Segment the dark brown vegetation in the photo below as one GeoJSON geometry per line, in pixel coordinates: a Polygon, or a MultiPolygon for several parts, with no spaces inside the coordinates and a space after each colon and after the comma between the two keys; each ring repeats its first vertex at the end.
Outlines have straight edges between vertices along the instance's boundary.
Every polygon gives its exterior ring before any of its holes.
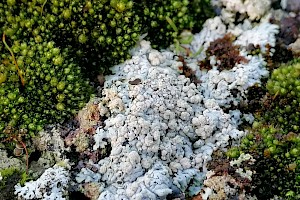
{"type": "Polygon", "coordinates": [[[238,45],[234,45],[233,42],[235,40],[235,36],[231,34],[227,34],[222,38],[216,39],[215,41],[211,42],[209,47],[207,48],[206,53],[206,59],[202,61],[199,63],[200,67],[200,69],[212,69],[213,66],[211,66],[209,58],[214,55],[216,58],[218,70],[221,71],[227,69],[227,70],[233,68],[236,64],[243,63],[247,63],[248,61],[246,58],[240,55],[239,47],[238,45]]]}

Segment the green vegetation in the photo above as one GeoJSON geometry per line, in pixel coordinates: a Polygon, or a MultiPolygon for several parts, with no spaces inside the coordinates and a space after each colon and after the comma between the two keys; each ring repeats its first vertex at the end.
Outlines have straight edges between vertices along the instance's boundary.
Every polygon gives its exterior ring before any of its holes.
{"type": "Polygon", "coordinates": [[[0,20],[2,30],[10,39],[15,40],[26,38],[33,38],[37,43],[53,41],[61,48],[68,48],[71,54],[82,67],[86,67],[91,72],[88,76],[96,71],[107,72],[109,67],[108,65],[113,65],[123,61],[129,57],[128,50],[134,46],[142,30],[142,24],[139,16],[134,13],[133,8],[134,3],[131,1],[119,1],[97,0],[93,1],[77,0],[65,0],[61,1],[55,0],[34,0],[30,1],[24,1],[12,4],[0,4],[0,14],[4,16],[0,20]]]}
{"type": "Polygon", "coordinates": [[[11,168],[8,168],[0,170],[0,175],[1,179],[0,184],[0,188],[6,187],[5,186],[6,180],[16,172],[17,172],[17,169],[13,167],[9,167],[11,168]]]}
{"type": "Polygon", "coordinates": [[[31,179],[26,172],[15,167],[11,167],[4,169],[0,170],[0,188],[2,193],[1,196],[2,199],[16,199],[14,193],[14,186],[18,183],[20,183],[22,185],[24,185],[27,181],[31,180],[31,179]]]}
{"type": "Polygon", "coordinates": [[[256,172],[253,177],[252,184],[252,193],[256,195],[258,199],[270,199],[276,194],[284,199],[300,199],[300,143],[299,120],[300,116],[299,109],[300,98],[299,94],[300,80],[300,63],[298,59],[291,62],[284,64],[274,70],[266,84],[267,94],[261,103],[263,108],[261,111],[256,113],[256,120],[249,131],[248,135],[243,138],[239,147],[235,147],[229,150],[226,155],[231,158],[236,158],[241,152],[250,153],[256,160],[252,170],[256,172]]]}
{"type": "Polygon", "coordinates": [[[15,41],[11,48],[14,52],[21,74],[25,81],[24,86],[20,81],[20,77],[14,63],[13,59],[8,51],[2,54],[3,61],[0,65],[0,72],[3,77],[0,90],[1,95],[0,98],[0,125],[0,131],[5,131],[8,127],[18,127],[25,130],[30,135],[34,135],[34,132],[41,130],[46,123],[51,123],[58,122],[76,113],[78,109],[82,108],[92,93],[92,89],[87,81],[82,78],[80,67],[68,55],[68,49],[61,50],[55,46],[55,42],[45,42],[38,44],[34,41],[25,42],[19,41],[15,41]]]}
{"type": "Polygon", "coordinates": [[[297,59],[287,64],[281,66],[273,71],[272,75],[268,81],[266,86],[270,94],[275,101],[272,105],[272,112],[266,112],[265,116],[265,120],[270,121],[271,119],[275,119],[280,127],[287,133],[290,131],[294,131],[299,132],[300,114],[300,92],[299,94],[300,88],[300,63],[297,59]]]}
{"type": "Polygon", "coordinates": [[[9,180],[14,174],[14,176],[16,175],[18,176],[14,177],[15,181],[18,180],[21,185],[24,185],[26,181],[28,181],[30,179],[25,171],[21,171],[18,169],[14,167],[9,167],[11,168],[8,168],[0,170],[0,176],[2,180],[0,182],[0,189],[2,189],[7,186],[6,185],[7,182],[11,182],[9,180]]]}
{"type": "Polygon", "coordinates": [[[151,41],[154,47],[168,47],[178,36],[185,29],[199,31],[206,18],[213,16],[208,0],[186,0],[182,1],[176,0],[159,1],[155,0],[150,1],[140,0],[133,1],[127,0],[96,0],[92,1],[80,0],[64,0],[60,1],[56,0],[31,0],[20,3],[15,1],[0,4],[0,26],[10,39],[15,40],[26,37],[31,37],[37,42],[53,41],[61,47],[68,47],[76,57],[81,67],[86,66],[90,72],[100,71],[108,73],[110,66],[122,62],[130,57],[128,50],[130,50],[136,43],[141,35],[148,33],[146,39],[151,41]],[[167,22],[166,18],[170,18],[174,23],[178,27],[176,31],[172,29],[171,25],[167,22]]]}
{"type": "Polygon", "coordinates": [[[300,189],[299,191],[300,183],[300,134],[292,132],[285,134],[283,130],[270,125],[259,124],[258,126],[252,129],[251,133],[242,140],[240,150],[251,154],[256,160],[253,171],[257,172],[254,174],[252,182],[253,192],[259,199],[268,199],[276,195],[286,198],[288,194],[291,198],[291,193],[293,193],[292,199],[300,199],[300,189]]]}
{"type": "Polygon", "coordinates": [[[143,24],[144,24],[143,28],[148,34],[146,37],[146,39],[151,41],[153,47],[166,48],[176,40],[180,34],[184,29],[192,30],[195,32],[199,32],[203,23],[204,23],[207,18],[213,16],[213,11],[210,6],[210,0],[185,0],[181,1],[177,0],[156,1],[140,0],[136,0],[137,7],[136,12],[141,18],[143,24]],[[174,25],[169,22],[172,21],[174,25]]]}

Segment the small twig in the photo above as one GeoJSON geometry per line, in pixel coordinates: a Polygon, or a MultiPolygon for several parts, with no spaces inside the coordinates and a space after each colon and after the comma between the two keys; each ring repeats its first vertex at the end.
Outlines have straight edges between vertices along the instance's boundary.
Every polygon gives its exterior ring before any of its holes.
{"type": "Polygon", "coordinates": [[[12,50],[10,48],[7,44],[5,40],[5,33],[3,33],[3,35],[2,39],[5,46],[9,51],[10,52],[13,59],[15,65],[18,72],[18,74],[21,80],[22,85],[25,86],[25,80],[22,75],[21,72],[20,68],[19,68],[16,60],[12,50]]]}
{"type": "Polygon", "coordinates": [[[43,9],[44,7],[47,2],[47,0],[45,0],[41,8],[41,15],[43,15],[43,9]]]}
{"type": "Polygon", "coordinates": [[[278,90],[272,98],[272,100],[276,100],[274,99],[278,96],[279,92],[278,90]]]}
{"type": "Polygon", "coordinates": [[[166,16],[166,19],[167,21],[171,26],[175,32],[178,32],[178,29],[173,21],[170,17],[166,16]]]}
{"type": "Polygon", "coordinates": [[[20,142],[25,150],[26,156],[26,172],[28,175],[29,163],[29,157],[28,152],[26,146],[26,144],[20,140],[17,142],[20,142]]]}
{"type": "Polygon", "coordinates": [[[194,58],[200,54],[202,54],[200,53],[204,50],[204,46],[200,47],[198,51],[193,54],[191,54],[191,57],[194,58]]]}

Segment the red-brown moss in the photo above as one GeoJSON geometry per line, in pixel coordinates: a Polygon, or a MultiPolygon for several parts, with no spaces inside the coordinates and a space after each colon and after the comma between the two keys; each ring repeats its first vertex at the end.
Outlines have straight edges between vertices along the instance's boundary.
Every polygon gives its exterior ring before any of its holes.
{"type": "Polygon", "coordinates": [[[211,42],[209,47],[207,48],[206,53],[207,56],[205,60],[204,60],[199,63],[200,67],[200,69],[211,69],[212,67],[210,63],[209,57],[211,56],[215,56],[216,57],[218,70],[221,71],[225,69],[229,69],[233,68],[236,64],[243,63],[247,63],[248,61],[245,57],[241,56],[240,55],[239,46],[237,45],[233,45],[233,41],[235,40],[235,36],[231,34],[227,34],[222,38],[216,39],[215,41],[211,42]]]}

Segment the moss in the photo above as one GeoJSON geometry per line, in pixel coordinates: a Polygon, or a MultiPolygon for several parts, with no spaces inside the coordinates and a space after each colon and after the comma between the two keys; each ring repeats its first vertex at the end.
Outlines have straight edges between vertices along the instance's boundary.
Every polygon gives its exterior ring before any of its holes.
{"type": "Polygon", "coordinates": [[[273,71],[271,77],[268,82],[267,84],[267,88],[271,95],[279,95],[283,97],[293,98],[294,99],[298,99],[297,93],[299,88],[296,87],[300,86],[300,82],[299,78],[300,72],[300,63],[293,63],[295,64],[287,65],[283,65],[273,71]]]}
{"type": "Polygon", "coordinates": [[[2,182],[0,183],[5,183],[5,180],[15,173],[17,170],[17,169],[13,167],[9,167],[11,168],[8,168],[0,170],[0,173],[2,178],[2,182]]]}
{"type": "MultiPolygon", "coordinates": [[[[237,151],[248,153],[252,155],[256,161],[251,170],[256,172],[255,173],[252,178],[252,189],[249,191],[253,194],[255,194],[258,199],[268,199],[276,195],[283,197],[287,195],[294,194],[295,197],[300,195],[299,187],[300,185],[300,154],[298,150],[300,146],[300,135],[297,133],[284,134],[282,130],[274,127],[276,126],[260,124],[255,126],[246,137],[242,139],[241,143],[239,148],[230,149],[228,152],[237,151]]],[[[226,153],[229,157],[232,154],[226,153]]]]}
{"type": "Polygon", "coordinates": [[[256,161],[251,169],[256,172],[253,176],[251,193],[256,195],[257,199],[267,199],[271,198],[275,195],[279,196],[284,199],[300,199],[300,134],[299,126],[300,114],[300,101],[298,89],[298,85],[300,74],[300,64],[299,59],[295,59],[286,64],[282,64],[279,68],[274,69],[266,84],[266,87],[262,86],[265,95],[259,94],[260,99],[255,100],[258,108],[255,114],[255,121],[249,130],[247,135],[242,139],[239,147],[234,147],[227,152],[228,157],[233,158],[235,154],[242,152],[248,153],[252,155],[256,161]]]}
{"type": "Polygon", "coordinates": [[[2,179],[0,182],[1,198],[4,199],[16,199],[15,195],[14,194],[14,185],[18,183],[20,179],[21,173],[19,170],[14,167],[9,167],[11,168],[8,168],[0,170],[0,172],[2,179]]]}
{"type": "Polygon", "coordinates": [[[26,172],[27,171],[23,171],[14,167],[11,167],[7,168],[0,170],[0,174],[2,178],[2,179],[0,182],[1,195],[2,199],[16,199],[15,195],[14,194],[14,187],[17,183],[21,183],[19,184],[24,185],[27,181],[31,180],[31,179],[26,172]]]}
{"type": "Polygon", "coordinates": [[[155,48],[166,48],[175,41],[183,30],[185,29],[189,30],[193,32],[200,32],[202,25],[206,19],[212,17],[214,14],[212,9],[210,5],[210,1],[204,0],[186,0],[182,1],[172,0],[163,1],[147,0],[136,0],[137,7],[134,12],[138,14],[142,21],[143,26],[143,30],[148,33],[146,39],[151,41],[152,46],[155,48]],[[168,22],[167,17],[176,25],[176,29],[168,22]]]}
{"type": "Polygon", "coordinates": [[[0,64],[0,72],[9,74],[6,81],[0,84],[0,89],[2,92],[0,103],[0,109],[1,113],[0,120],[2,124],[0,138],[13,142],[26,139],[33,136],[36,132],[41,130],[46,123],[51,123],[60,122],[75,114],[78,110],[82,108],[89,99],[93,91],[87,80],[85,80],[82,76],[80,67],[70,58],[68,49],[60,49],[56,47],[54,42],[46,42],[39,44],[33,41],[15,41],[11,49],[20,48],[20,52],[15,53],[22,74],[25,80],[24,86],[20,83],[19,78],[18,71],[14,69],[13,61],[9,53],[2,49],[2,64],[0,64]],[[26,51],[26,55],[21,54],[26,51]]]}
{"type": "Polygon", "coordinates": [[[246,58],[242,56],[240,56],[239,47],[240,46],[234,45],[233,44],[234,39],[235,41],[235,36],[231,34],[227,34],[222,38],[216,39],[215,41],[211,42],[209,47],[207,48],[206,53],[206,59],[205,59],[199,63],[200,65],[200,69],[212,69],[213,66],[210,63],[210,56],[215,56],[216,62],[217,60],[216,67],[217,65],[219,71],[221,71],[227,69],[227,70],[232,68],[237,64],[242,63],[246,63],[248,62],[246,58]]]}
{"type": "Polygon", "coordinates": [[[300,97],[299,93],[300,87],[300,63],[298,59],[297,59],[285,64],[283,64],[278,68],[273,71],[266,85],[269,95],[268,99],[270,99],[272,103],[269,109],[265,113],[263,118],[268,123],[275,120],[280,127],[287,133],[290,131],[294,131],[298,132],[300,127],[299,128],[300,116],[300,97]]]}

